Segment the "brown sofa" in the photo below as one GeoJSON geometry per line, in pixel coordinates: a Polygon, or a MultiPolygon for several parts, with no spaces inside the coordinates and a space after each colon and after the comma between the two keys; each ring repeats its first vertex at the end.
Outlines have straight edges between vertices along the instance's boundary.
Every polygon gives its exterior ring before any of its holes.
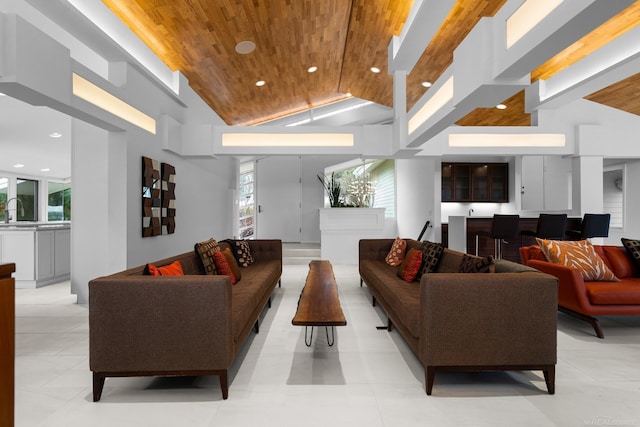
{"type": "MultiPolygon", "coordinates": [[[[93,280],[89,284],[89,312],[90,368],[93,373],[93,400],[100,400],[106,377],[145,376],[182,376],[219,375],[223,399],[228,397],[227,370],[252,329],[259,332],[259,317],[281,277],[282,269],[282,244],[280,240],[249,240],[250,249],[255,262],[247,267],[241,267],[241,280],[232,287],[230,277],[221,275],[206,275],[199,255],[193,251],[155,262],[159,268],[180,259],[185,276],[155,276],[143,275],[145,265],[93,280]]],[[[227,243],[221,242],[223,249],[227,243]]]]}
{"type": "Polygon", "coordinates": [[[596,316],[617,315],[640,315],[640,269],[623,246],[601,245],[594,245],[595,251],[620,281],[616,282],[585,281],[579,270],[567,266],[555,264],[547,261],[537,245],[520,248],[521,259],[524,264],[559,278],[558,303],[558,310],[562,312],[590,323],[599,338],[605,338],[596,316]]]}
{"type": "MultiPolygon", "coordinates": [[[[457,273],[463,254],[446,248],[435,273],[424,274],[419,282],[408,283],[396,276],[397,268],[385,264],[385,257],[393,244],[393,239],[366,239],[359,242],[359,270],[361,278],[372,294],[374,303],[380,305],[388,317],[388,328],[395,326],[424,366],[426,393],[430,396],[436,371],[523,370],[542,370],[549,394],[554,394],[555,380],[557,317],[557,278],[510,261],[496,260],[495,273],[457,273]]],[[[407,239],[407,250],[420,247],[420,242],[407,239]]]]}

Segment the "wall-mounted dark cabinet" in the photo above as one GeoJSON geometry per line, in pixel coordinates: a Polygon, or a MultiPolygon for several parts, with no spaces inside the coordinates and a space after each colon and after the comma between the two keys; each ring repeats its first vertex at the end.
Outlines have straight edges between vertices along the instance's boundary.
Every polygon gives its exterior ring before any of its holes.
{"type": "Polygon", "coordinates": [[[495,203],[508,202],[508,163],[442,163],[442,202],[490,202],[495,203]]]}

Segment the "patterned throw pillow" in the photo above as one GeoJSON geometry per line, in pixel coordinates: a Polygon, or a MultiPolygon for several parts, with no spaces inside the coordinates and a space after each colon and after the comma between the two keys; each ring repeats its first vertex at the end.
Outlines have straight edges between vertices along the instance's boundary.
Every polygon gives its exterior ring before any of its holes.
{"type": "Polygon", "coordinates": [[[480,257],[464,254],[461,262],[458,269],[458,273],[493,273],[495,270],[494,256],[490,255],[486,257],[480,257]]]}
{"type": "Polygon", "coordinates": [[[638,266],[640,266],[640,240],[635,240],[631,239],[621,238],[622,243],[625,248],[632,258],[634,259],[638,266]]]}
{"type": "Polygon", "coordinates": [[[233,254],[239,266],[243,267],[247,267],[253,263],[254,259],[251,253],[249,243],[245,240],[230,240],[228,241],[233,250],[233,254]]]}
{"type": "Polygon", "coordinates": [[[420,280],[422,275],[434,272],[436,269],[444,251],[444,246],[441,244],[427,241],[423,241],[421,244],[420,249],[422,253],[422,266],[421,270],[415,280],[420,280]]]}
{"type": "Polygon", "coordinates": [[[413,282],[415,279],[420,269],[422,261],[422,252],[414,248],[410,249],[399,268],[397,275],[401,278],[407,282],[413,282]]]}
{"type": "Polygon", "coordinates": [[[385,261],[388,265],[393,266],[397,266],[401,265],[405,257],[405,255],[407,244],[405,240],[399,237],[397,237],[393,243],[391,249],[387,255],[385,261]]]}
{"type": "Polygon", "coordinates": [[[550,262],[578,269],[581,273],[585,281],[620,281],[613,272],[608,268],[603,260],[597,254],[593,246],[588,240],[572,241],[565,241],[547,240],[536,238],[537,241],[542,251],[550,262]]]}
{"type": "Polygon", "coordinates": [[[215,262],[216,268],[220,275],[225,275],[230,277],[232,286],[236,284],[236,278],[231,267],[227,258],[222,251],[214,251],[213,255],[215,262]]]}
{"type": "Polygon", "coordinates": [[[177,260],[172,263],[168,265],[161,267],[157,267],[151,263],[147,264],[145,271],[145,275],[148,271],[148,275],[155,276],[182,276],[184,275],[180,261],[177,260]]]}
{"type": "Polygon", "coordinates": [[[213,275],[217,274],[216,265],[214,257],[214,253],[220,251],[219,245],[215,239],[211,238],[209,240],[195,244],[195,251],[199,254],[204,266],[205,274],[209,275],[213,275]]]}

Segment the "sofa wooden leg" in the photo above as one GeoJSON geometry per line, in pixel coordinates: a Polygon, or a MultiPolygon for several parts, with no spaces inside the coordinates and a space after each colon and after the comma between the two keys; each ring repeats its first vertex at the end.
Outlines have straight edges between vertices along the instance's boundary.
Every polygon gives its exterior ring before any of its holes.
{"type": "Polygon", "coordinates": [[[594,317],[583,314],[561,306],[558,306],[558,310],[566,314],[584,321],[588,322],[593,328],[598,338],[604,339],[603,331],[597,319],[594,317]]]}
{"type": "Polygon", "coordinates": [[[254,327],[255,333],[258,334],[259,332],[259,320],[260,319],[256,320],[254,327]]]}
{"type": "Polygon", "coordinates": [[[375,296],[372,296],[372,306],[375,307],[376,307],[376,301],[375,296]]]}
{"type": "Polygon", "coordinates": [[[269,296],[268,303],[268,308],[271,308],[272,306],[271,296],[270,298],[269,296]]]}
{"type": "Polygon", "coordinates": [[[227,370],[224,370],[219,376],[223,399],[226,400],[228,397],[228,374],[227,370]]]}
{"type": "Polygon", "coordinates": [[[361,276],[360,281],[360,287],[364,286],[363,285],[363,280],[361,276]]]}
{"type": "Polygon", "coordinates": [[[426,393],[427,395],[431,395],[435,377],[435,369],[436,368],[427,366],[425,369],[425,373],[426,393]]]}
{"type": "Polygon", "coordinates": [[[555,394],[555,366],[551,366],[543,370],[543,372],[547,388],[549,394],[555,394]]]}
{"type": "Polygon", "coordinates": [[[282,286],[281,283],[281,279],[279,279],[278,284],[279,288],[283,287],[282,286]]]}
{"type": "Polygon", "coordinates": [[[97,402],[101,399],[101,395],[103,390],[105,380],[105,376],[95,372],[93,372],[93,402],[97,402]]]}
{"type": "Polygon", "coordinates": [[[391,319],[389,318],[388,317],[387,329],[390,333],[393,329],[393,323],[391,319]]]}

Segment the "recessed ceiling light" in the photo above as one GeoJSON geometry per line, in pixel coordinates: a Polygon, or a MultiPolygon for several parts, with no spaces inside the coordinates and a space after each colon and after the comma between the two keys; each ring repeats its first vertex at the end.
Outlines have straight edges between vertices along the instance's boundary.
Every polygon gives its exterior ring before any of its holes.
{"type": "Polygon", "coordinates": [[[503,104],[500,104],[496,105],[496,108],[502,110],[506,109],[507,107],[507,106],[503,104]]]}
{"type": "Polygon", "coordinates": [[[13,167],[16,168],[20,168],[24,167],[24,164],[18,163],[16,164],[14,164],[13,167]]]}
{"type": "Polygon", "coordinates": [[[374,73],[379,73],[382,71],[378,68],[376,67],[371,67],[370,70],[371,71],[374,73]]]}
{"type": "Polygon", "coordinates": [[[259,87],[263,86],[267,83],[265,81],[261,80],[258,81],[254,84],[259,87]]]}
{"type": "Polygon", "coordinates": [[[52,138],[58,138],[62,137],[62,134],[58,132],[53,132],[48,135],[52,138]]]}
{"type": "Polygon", "coordinates": [[[422,86],[426,88],[430,88],[432,85],[432,83],[427,81],[423,82],[422,81],[422,86]]]}
{"type": "Polygon", "coordinates": [[[235,47],[236,52],[240,54],[248,54],[254,51],[256,47],[256,44],[252,41],[247,41],[242,41],[238,43],[235,47]]]}
{"type": "Polygon", "coordinates": [[[44,168],[39,171],[43,172],[47,172],[50,171],[50,168],[44,168]]]}
{"type": "Polygon", "coordinates": [[[307,71],[310,73],[312,73],[316,71],[317,71],[318,67],[316,66],[312,66],[310,67],[309,67],[307,71]]]}
{"type": "Polygon", "coordinates": [[[6,94],[0,92],[0,96],[6,96],[6,94]]]}

